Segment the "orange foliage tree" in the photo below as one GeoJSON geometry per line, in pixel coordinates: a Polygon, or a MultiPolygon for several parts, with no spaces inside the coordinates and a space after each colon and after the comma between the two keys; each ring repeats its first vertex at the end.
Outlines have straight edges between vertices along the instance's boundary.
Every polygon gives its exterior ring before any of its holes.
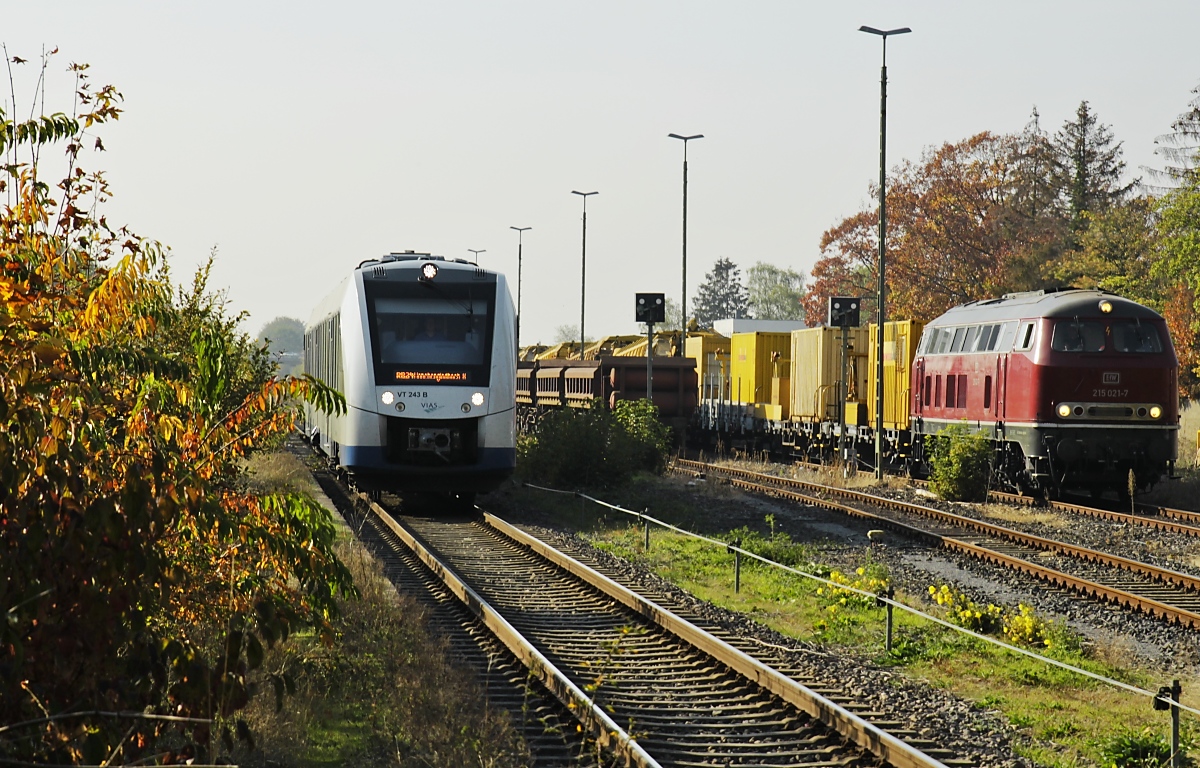
{"type": "MultiPolygon", "coordinates": [[[[1005,292],[1039,287],[1036,264],[1046,258],[1063,229],[1062,217],[1054,206],[1036,207],[1029,202],[1048,195],[1035,189],[1048,183],[1048,168],[1039,176],[1031,159],[1037,159],[1037,136],[999,136],[985,132],[927,153],[920,163],[903,162],[889,181],[887,275],[890,316],[928,321],[952,306],[1005,292]]],[[[875,209],[854,214],[823,234],[820,247],[823,256],[814,267],[805,306],[809,324],[823,320],[827,297],[834,295],[863,296],[865,309],[874,309],[878,274],[878,213],[875,209]]]]}
{"type": "MultiPolygon", "coordinates": [[[[103,175],[80,168],[81,153],[104,148],[92,131],[119,118],[121,95],[111,86],[93,90],[84,65],[70,65],[76,81],[77,115],[59,113],[20,122],[0,110],[0,193],[8,197],[0,216],[0,620],[0,755],[28,763],[179,762],[213,758],[232,733],[250,737],[237,715],[258,685],[282,695],[290,680],[281,670],[263,670],[263,648],[306,626],[328,638],[337,594],[354,592],[348,572],[332,553],[334,530],[328,513],[305,496],[255,496],[244,489],[245,459],[291,429],[298,399],[329,409],[344,408],[340,396],[312,378],[273,378],[265,358],[204,291],[204,271],[191,294],[172,295],[161,246],[108,223],[99,210],[110,194],[103,175]],[[39,177],[40,152],[56,144],[64,146],[67,171],[54,187],[39,177]]],[[[52,53],[42,60],[43,79],[52,53]]]]}

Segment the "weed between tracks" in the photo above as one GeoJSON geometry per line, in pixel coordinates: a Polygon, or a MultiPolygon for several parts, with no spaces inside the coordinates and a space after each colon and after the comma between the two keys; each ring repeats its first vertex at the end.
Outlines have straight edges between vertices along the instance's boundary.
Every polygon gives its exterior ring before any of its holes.
{"type": "MultiPolygon", "coordinates": [[[[954,632],[901,611],[895,611],[893,652],[884,653],[884,610],[866,601],[829,599],[828,587],[779,570],[743,560],[740,592],[734,593],[733,556],[723,549],[652,526],[649,551],[644,546],[644,532],[631,517],[577,499],[513,487],[489,496],[486,506],[543,525],[577,530],[597,547],[645,567],[704,600],[751,617],[782,634],[889,667],[975,702],[979,708],[999,712],[1029,737],[1018,749],[1037,764],[1055,768],[1082,765],[1153,765],[1128,759],[1130,744],[1153,743],[1169,731],[1169,716],[1152,710],[1150,700],[954,632]]],[[[828,536],[795,520],[780,526],[773,503],[742,493],[722,484],[642,476],[622,488],[601,494],[605,500],[633,510],[648,509],[652,516],[691,531],[724,541],[740,538],[747,550],[771,549],[771,558],[824,574],[836,569],[849,581],[888,578],[878,545],[847,547],[844,535],[828,536]]],[[[1086,645],[1062,627],[1045,626],[1051,647],[1038,649],[1047,656],[1151,691],[1168,682],[1136,666],[1130,647],[1117,638],[1110,643],[1086,645]]],[[[897,591],[897,600],[933,613],[926,584],[913,593],[897,591]]],[[[1183,702],[1193,707],[1200,703],[1200,680],[1183,680],[1183,702]]],[[[1197,729],[1185,714],[1184,735],[1189,741],[1197,729]]]]}

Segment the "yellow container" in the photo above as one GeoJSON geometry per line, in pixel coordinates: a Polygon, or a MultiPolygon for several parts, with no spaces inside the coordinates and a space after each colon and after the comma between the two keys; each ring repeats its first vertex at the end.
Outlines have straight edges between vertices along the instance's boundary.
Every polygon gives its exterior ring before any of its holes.
{"type": "Polygon", "coordinates": [[[689,334],[685,344],[685,356],[695,361],[699,385],[699,399],[721,399],[727,396],[728,387],[730,338],[719,334],[707,334],[699,335],[689,334]]]}
{"type": "Polygon", "coordinates": [[[730,366],[729,399],[741,403],[770,403],[772,377],[787,376],[791,343],[790,332],[746,332],[732,334],[730,350],[730,366]]]}
{"type": "MultiPolygon", "coordinates": [[[[838,417],[838,397],[842,368],[841,338],[842,328],[822,327],[792,331],[791,336],[791,390],[790,415],[793,420],[810,421],[836,421],[838,417]]],[[[848,328],[846,332],[846,363],[849,399],[856,403],[867,390],[865,358],[868,341],[866,328],[848,328]]]]}
{"type": "MultiPolygon", "coordinates": [[[[923,327],[922,323],[910,320],[886,322],[884,332],[884,354],[883,425],[885,429],[907,429],[909,425],[910,392],[912,364],[923,327]]],[[[870,327],[870,356],[868,365],[871,370],[868,402],[870,425],[874,426],[876,422],[876,401],[877,333],[878,325],[873,323],[870,327]]]]}

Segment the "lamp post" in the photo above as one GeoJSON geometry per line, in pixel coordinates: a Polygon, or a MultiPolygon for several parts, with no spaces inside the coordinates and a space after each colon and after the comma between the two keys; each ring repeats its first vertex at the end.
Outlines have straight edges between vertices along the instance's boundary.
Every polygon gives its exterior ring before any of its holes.
{"type": "Polygon", "coordinates": [[[880,36],[883,43],[883,54],[881,71],[880,126],[879,233],[878,273],[878,320],[876,390],[875,457],[875,474],[877,480],[883,480],[883,440],[885,303],[886,199],[886,87],[887,81],[886,58],[886,41],[888,36],[908,33],[912,30],[907,27],[883,31],[867,26],[861,26],[860,31],[880,36]]]}
{"type": "Polygon", "coordinates": [[[522,263],[522,246],[523,232],[528,230],[532,227],[520,227],[510,226],[510,228],[518,232],[519,239],[518,244],[518,301],[516,323],[516,332],[517,346],[520,347],[520,331],[521,309],[521,285],[522,263]]]}
{"type": "Polygon", "coordinates": [[[588,196],[598,194],[598,192],[581,192],[573,190],[572,194],[580,195],[583,199],[582,236],[581,279],[581,307],[579,360],[584,360],[584,345],[585,341],[584,322],[586,275],[586,200],[588,196]]]}
{"type": "Polygon", "coordinates": [[[683,141],[684,150],[683,161],[683,197],[682,220],[682,282],[681,305],[681,326],[680,343],[676,350],[676,356],[683,356],[687,334],[686,301],[687,227],[687,141],[703,138],[703,135],[684,136],[670,132],[669,137],[683,141]]]}
{"type": "Polygon", "coordinates": [[[478,266],[478,254],[486,252],[486,249],[466,249],[474,255],[474,263],[478,266]]]}

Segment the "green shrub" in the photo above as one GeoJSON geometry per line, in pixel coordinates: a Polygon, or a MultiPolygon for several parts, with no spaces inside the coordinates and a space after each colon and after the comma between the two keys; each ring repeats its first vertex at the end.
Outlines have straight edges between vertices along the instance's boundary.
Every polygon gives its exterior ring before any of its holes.
{"type": "Polygon", "coordinates": [[[1171,764],[1171,754],[1170,745],[1165,736],[1146,728],[1139,731],[1125,731],[1111,736],[1101,745],[1100,749],[1105,765],[1110,765],[1116,768],[1168,768],[1171,764]]]}
{"type": "Polygon", "coordinates": [[[539,422],[536,431],[518,441],[518,472],[529,481],[567,488],[606,487],[622,483],[638,471],[660,472],[665,465],[669,443],[669,432],[657,420],[657,408],[646,401],[619,402],[615,412],[611,412],[599,401],[594,401],[591,408],[581,409],[569,408],[548,412],[539,422]]]}
{"type": "Polygon", "coordinates": [[[930,488],[941,499],[962,501],[982,501],[986,499],[991,472],[990,464],[992,449],[986,437],[980,433],[971,433],[964,422],[947,426],[935,436],[927,437],[931,458],[930,488]]]}

